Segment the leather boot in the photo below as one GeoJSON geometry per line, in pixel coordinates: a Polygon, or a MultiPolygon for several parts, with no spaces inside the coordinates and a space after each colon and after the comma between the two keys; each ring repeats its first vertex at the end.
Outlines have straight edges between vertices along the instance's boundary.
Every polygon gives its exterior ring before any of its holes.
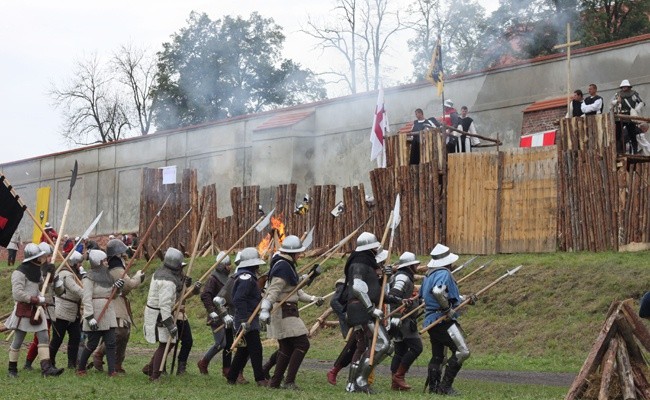
{"type": "Polygon", "coordinates": [[[151,365],[151,360],[149,363],[144,366],[143,365],[142,371],[145,375],[149,376],[150,375],[151,365]]]}
{"type": "Polygon", "coordinates": [[[23,369],[29,371],[33,370],[33,369],[32,365],[33,361],[27,360],[26,361],[24,365],[23,369]]]}
{"type": "Polygon", "coordinates": [[[327,376],[328,384],[329,382],[332,386],[337,384],[337,375],[341,369],[340,367],[336,366],[335,366],[330,370],[328,371],[327,376]]]}
{"type": "Polygon", "coordinates": [[[245,378],[243,375],[243,372],[240,372],[237,378],[237,383],[240,384],[247,384],[249,383],[245,378]]]}
{"type": "Polygon", "coordinates": [[[17,378],[18,376],[17,362],[12,362],[10,361],[8,365],[8,377],[13,378],[17,378]]]}
{"type": "Polygon", "coordinates": [[[429,365],[428,370],[428,378],[427,376],[429,393],[433,394],[437,393],[438,387],[440,383],[441,376],[441,372],[439,368],[429,365]]]}
{"type": "Polygon", "coordinates": [[[227,379],[229,371],[230,371],[230,368],[225,367],[223,368],[222,369],[222,373],[223,377],[227,379]]]}
{"type": "Polygon", "coordinates": [[[392,384],[391,389],[399,391],[407,391],[411,389],[411,386],[406,383],[405,379],[405,375],[408,369],[404,364],[400,364],[396,372],[392,376],[392,384]]]}
{"type": "Polygon", "coordinates": [[[187,362],[180,362],[180,360],[178,364],[177,375],[182,375],[186,374],[187,362]]]}
{"type": "Polygon", "coordinates": [[[62,368],[55,368],[51,363],[49,359],[45,359],[40,361],[41,370],[42,372],[42,376],[46,377],[53,376],[59,376],[65,370],[62,368]]]}
{"type": "Polygon", "coordinates": [[[452,387],[455,378],[461,367],[458,363],[453,363],[450,361],[445,369],[445,373],[441,380],[437,390],[438,394],[446,395],[450,395],[454,396],[459,394],[452,387]]]}
{"type": "Polygon", "coordinates": [[[126,374],[126,372],[123,368],[121,364],[117,364],[115,367],[115,371],[113,372],[121,374],[126,374]]]}
{"type": "Polygon", "coordinates": [[[92,366],[98,371],[102,372],[104,371],[103,366],[104,362],[103,361],[103,353],[102,353],[98,351],[93,354],[93,359],[92,366]]]}
{"type": "Polygon", "coordinates": [[[208,365],[209,365],[208,361],[203,358],[202,358],[198,361],[197,366],[201,374],[208,375],[208,365]]]}

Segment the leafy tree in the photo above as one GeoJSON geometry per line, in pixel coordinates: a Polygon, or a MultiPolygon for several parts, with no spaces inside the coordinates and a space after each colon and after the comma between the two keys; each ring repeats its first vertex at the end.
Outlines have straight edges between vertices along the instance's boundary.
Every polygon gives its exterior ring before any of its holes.
{"type": "Polygon", "coordinates": [[[650,33],[650,0],[581,0],[581,7],[583,19],[583,27],[580,36],[583,45],[593,45],[612,41],[643,34],[650,33]]]}
{"type": "Polygon", "coordinates": [[[408,41],[409,49],[414,52],[412,63],[414,67],[414,74],[417,79],[422,79],[427,71],[438,37],[440,35],[444,68],[447,73],[459,73],[480,68],[481,43],[478,39],[485,27],[485,9],[474,0],[417,0],[409,6],[410,15],[414,16],[411,26],[415,33],[415,37],[408,41]]]}
{"type": "Polygon", "coordinates": [[[153,108],[157,128],[168,129],[265,110],[275,107],[322,99],[326,96],[322,83],[308,70],[302,70],[298,64],[281,57],[281,49],[285,38],[280,27],[271,20],[263,18],[257,13],[252,13],[248,20],[229,16],[213,21],[204,13],[191,12],[188,21],[188,26],[173,35],[171,42],[163,44],[163,51],[159,53],[158,78],[155,93],[157,100],[153,108]]]}

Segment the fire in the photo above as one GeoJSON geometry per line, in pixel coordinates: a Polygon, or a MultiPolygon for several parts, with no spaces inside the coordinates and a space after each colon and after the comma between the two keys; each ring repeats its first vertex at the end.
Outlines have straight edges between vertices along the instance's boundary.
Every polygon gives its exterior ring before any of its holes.
{"type": "Polygon", "coordinates": [[[282,221],[281,217],[276,217],[271,217],[270,225],[271,229],[261,241],[257,247],[258,252],[263,256],[270,252],[272,253],[279,248],[285,237],[285,226],[282,221]],[[272,239],[275,237],[275,240],[272,239]]]}

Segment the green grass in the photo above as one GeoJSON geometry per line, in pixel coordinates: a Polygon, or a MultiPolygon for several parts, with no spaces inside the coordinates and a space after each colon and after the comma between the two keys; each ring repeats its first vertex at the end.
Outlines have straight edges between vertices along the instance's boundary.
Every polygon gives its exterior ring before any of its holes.
{"type": "MultiPolygon", "coordinates": [[[[482,296],[476,306],[469,308],[461,318],[472,354],[465,367],[470,369],[517,370],[521,371],[578,372],[604,320],[605,313],[612,301],[630,298],[639,299],[650,287],[648,273],[650,265],[650,252],[626,253],[606,253],[565,253],[498,255],[491,266],[476,274],[461,285],[461,291],[466,294],[478,291],[510,269],[521,264],[525,266],[517,274],[504,280],[482,296]]],[[[213,340],[205,324],[205,310],[197,297],[188,300],[188,310],[194,335],[193,357],[206,350],[213,340]]],[[[339,329],[324,329],[312,340],[308,358],[334,360],[343,344],[339,329]]],[[[343,259],[330,259],[324,267],[324,272],[307,291],[313,294],[326,294],[333,290],[335,280],[341,277],[344,263],[343,259]]],[[[132,292],[130,296],[137,327],[142,325],[142,315],[151,274],[159,264],[154,263],[148,272],[145,284],[132,292]]],[[[0,269],[0,314],[11,310],[12,305],[9,275],[14,270],[3,263],[0,269]]],[[[213,256],[196,260],[191,276],[198,278],[214,261],[213,256]]],[[[301,314],[309,328],[326,307],[311,307],[301,314]]],[[[144,340],[140,329],[132,331],[130,347],[152,349],[144,340]]],[[[493,257],[482,256],[458,274],[458,279],[493,257]]],[[[429,346],[425,336],[425,351],[416,363],[423,366],[428,362],[429,346]]],[[[133,267],[134,272],[144,263],[138,262],[133,267]]],[[[463,255],[461,262],[469,257],[463,255]]]]}
{"type": "MultiPolygon", "coordinates": [[[[78,377],[66,370],[60,377],[43,380],[37,370],[29,372],[19,371],[19,378],[15,380],[7,378],[4,373],[0,374],[0,384],[3,388],[2,399],[23,399],[27,400],[44,399],[54,400],[89,399],[111,399],[158,400],[240,398],[253,399],[310,399],[339,398],[345,395],[343,382],[345,378],[343,372],[339,384],[335,387],[326,383],[325,372],[308,370],[299,372],[297,382],[303,390],[298,392],[260,388],[253,384],[229,386],[218,372],[217,365],[212,366],[210,376],[200,376],[194,365],[188,374],[182,377],[174,376],[164,377],[161,382],[152,383],[138,370],[149,358],[145,356],[129,355],[125,367],[128,372],[126,376],[109,379],[105,373],[91,372],[85,377],[78,377]]],[[[458,379],[454,387],[463,394],[459,399],[491,400],[496,399],[533,399],[537,400],[552,399],[562,399],[567,388],[535,385],[506,384],[458,379]]],[[[415,390],[408,393],[401,393],[390,391],[390,377],[379,376],[374,386],[380,393],[373,399],[431,399],[433,395],[421,393],[424,382],[424,378],[408,378],[415,390]]],[[[248,368],[245,372],[247,379],[252,380],[252,371],[248,368]]],[[[7,355],[2,353],[0,359],[4,364],[7,355]]]]}

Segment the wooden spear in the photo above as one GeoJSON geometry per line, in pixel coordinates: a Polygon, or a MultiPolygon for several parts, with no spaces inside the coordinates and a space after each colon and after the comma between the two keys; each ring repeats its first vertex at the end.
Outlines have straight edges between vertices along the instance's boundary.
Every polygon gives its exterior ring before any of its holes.
{"type": "MultiPolygon", "coordinates": [[[[205,226],[207,219],[207,212],[209,208],[208,205],[210,201],[209,196],[204,205],[204,211],[198,233],[195,240],[192,256],[185,275],[187,277],[191,276],[191,271],[199,249],[199,245],[205,226]]],[[[162,372],[165,366],[167,356],[172,342],[171,335],[167,341],[159,371],[162,372]]],[[[176,306],[173,322],[175,326],[180,313],[182,301],[180,301],[176,306]]],[[[187,287],[184,283],[181,290],[180,297],[182,300],[187,292],[187,287]]]]}
{"type": "MultiPolygon", "coordinates": [[[[299,308],[299,311],[302,311],[311,306],[317,303],[317,301],[313,301],[303,306],[304,307],[299,308]]],[[[323,297],[324,300],[332,296],[337,292],[335,291],[333,291],[324,296],[323,297]]]]}
{"type": "MultiPolygon", "coordinates": [[[[166,243],[173,233],[181,224],[190,213],[192,211],[192,207],[191,206],[188,210],[172,229],[171,229],[167,235],[161,242],[158,247],[157,247],[153,253],[154,254],[161,250],[162,246],[166,243]]],[[[143,274],[152,262],[153,258],[153,257],[151,257],[142,269],[143,274]]]]}
{"type": "MultiPolygon", "coordinates": [[[[391,221],[390,226],[391,231],[388,250],[387,258],[385,262],[386,264],[390,265],[390,260],[395,234],[395,230],[401,221],[400,212],[400,194],[398,193],[396,197],[394,208],[389,219],[391,221]]],[[[372,341],[370,350],[369,365],[374,366],[374,359],[376,343],[377,342],[380,324],[384,321],[382,318],[376,318],[372,341]]],[[[377,308],[381,310],[382,309],[385,295],[385,288],[387,281],[387,276],[384,272],[383,276],[379,302],[377,308]]]]}
{"type": "MultiPolygon", "coordinates": [[[[485,287],[474,294],[475,297],[478,297],[498,283],[509,276],[513,275],[522,268],[522,264],[512,270],[508,271],[503,275],[485,287]]],[[[448,315],[445,314],[436,320],[426,327],[419,331],[420,334],[424,334],[435,326],[447,319],[448,319],[448,315]]],[[[463,308],[472,301],[471,297],[468,298],[452,310],[456,312],[463,308]]]]}
{"type": "MultiPolygon", "coordinates": [[[[171,192],[165,200],[161,207],[155,215],[145,233],[141,239],[140,243],[143,244],[138,246],[133,256],[129,260],[121,277],[122,280],[127,274],[131,266],[141,250],[148,239],[155,224],[160,217],[161,213],[168,201],[171,195],[171,192]]],[[[106,312],[108,307],[112,301],[116,294],[117,288],[114,286],[109,297],[106,302],[99,315],[97,319],[98,325],[101,320],[106,312]]]]}
{"type": "MultiPolygon", "coordinates": [[[[69,192],[66,202],[61,222],[59,226],[59,233],[55,244],[51,261],[53,265],[56,261],[56,257],[59,252],[58,250],[63,233],[71,200],[72,190],[76,182],[78,169],[78,164],[76,160],[75,161],[70,181],[69,192]]],[[[48,272],[42,285],[40,295],[44,296],[51,278],[51,273],[48,272]]],[[[37,321],[43,311],[43,307],[39,306],[36,311],[34,318],[37,321]]],[[[45,236],[51,244],[51,238],[46,234],[45,236]]]]}

